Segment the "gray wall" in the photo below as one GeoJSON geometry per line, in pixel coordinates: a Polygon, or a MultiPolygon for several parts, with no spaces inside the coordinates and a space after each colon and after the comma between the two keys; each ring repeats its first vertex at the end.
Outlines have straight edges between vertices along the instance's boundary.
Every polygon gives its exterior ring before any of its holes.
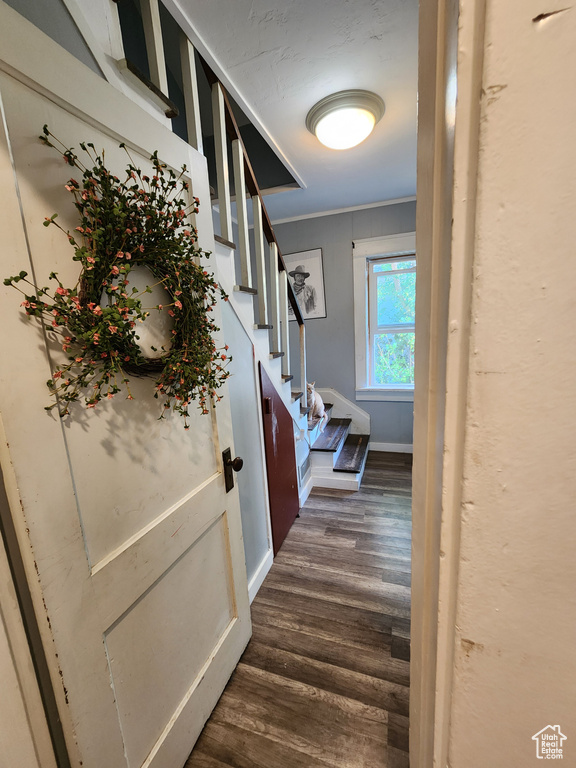
{"type": "MultiPolygon", "coordinates": [[[[322,247],[323,255],[327,316],[323,319],[314,319],[306,321],[308,381],[316,381],[316,387],[332,387],[355,403],[354,299],[353,294],[352,240],[415,231],[415,201],[301,220],[273,226],[281,249],[284,254],[322,247]]],[[[373,442],[411,444],[413,425],[413,403],[358,401],[358,405],[371,415],[371,437],[373,442]]],[[[293,358],[292,368],[299,368],[298,358],[293,358]]]]}
{"type": "Polygon", "coordinates": [[[101,71],[97,63],[62,0],[5,0],[7,4],[13,8],[70,53],[101,76],[101,71]]]}

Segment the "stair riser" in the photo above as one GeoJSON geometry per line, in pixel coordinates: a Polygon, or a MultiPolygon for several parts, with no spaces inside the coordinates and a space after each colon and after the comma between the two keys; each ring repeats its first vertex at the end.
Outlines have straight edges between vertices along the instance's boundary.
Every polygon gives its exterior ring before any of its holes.
{"type": "Polygon", "coordinates": [[[328,462],[323,462],[317,466],[325,466],[327,465],[333,468],[338,459],[343,448],[350,431],[349,426],[344,433],[339,446],[336,451],[329,451],[315,450],[312,448],[311,452],[313,457],[320,456],[324,455],[324,456],[328,457],[328,462]]]}
{"type": "Polygon", "coordinates": [[[355,491],[359,490],[361,479],[360,473],[353,475],[345,473],[337,473],[330,469],[322,469],[316,470],[313,466],[312,471],[312,481],[313,487],[338,489],[339,490],[348,490],[355,491]]]}

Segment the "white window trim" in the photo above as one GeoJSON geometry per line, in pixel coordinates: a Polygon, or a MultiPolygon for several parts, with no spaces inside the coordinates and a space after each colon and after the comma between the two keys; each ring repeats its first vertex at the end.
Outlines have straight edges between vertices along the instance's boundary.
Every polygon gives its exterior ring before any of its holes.
{"type": "Polygon", "coordinates": [[[413,402],[414,391],[412,386],[381,387],[375,388],[369,386],[369,361],[367,353],[367,341],[369,337],[368,318],[368,282],[367,277],[368,261],[373,257],[415,254],[416,239],[415,232],[400,234],[357,240],[353,241],[354,326],[355,332],[356,400],[413,402]]]}

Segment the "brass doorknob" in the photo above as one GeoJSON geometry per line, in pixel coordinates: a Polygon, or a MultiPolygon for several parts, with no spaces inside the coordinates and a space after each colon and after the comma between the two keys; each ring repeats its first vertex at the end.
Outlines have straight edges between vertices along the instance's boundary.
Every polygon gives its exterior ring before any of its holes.
{"type": "Polygon", "coordinates": [[[243,459],[240,457],[236,457],[235,459],[231,459],[231,458],[226,460],[226,465],[231,467],[235,472],[239,472],[243,467],[243,459]]]}

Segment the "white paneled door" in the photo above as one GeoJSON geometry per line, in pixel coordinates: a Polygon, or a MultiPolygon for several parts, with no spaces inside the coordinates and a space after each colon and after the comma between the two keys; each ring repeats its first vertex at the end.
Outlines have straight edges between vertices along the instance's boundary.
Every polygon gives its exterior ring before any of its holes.
{"type": "MultiPolygon", "coordinates": [[[[188,432],[178,416],[159,421],[159,401],[154,399],[152,379],[133,379],[133,401],[114,399],[89,412],[78,405],[64,421],[43,409],[50,402],[46,382],[57,359],[57,347],[35,319],[27,320],[19,307],[21,298],[13,288],[0,286],[0,420],[2,466],[48,659],[72,765],[87,768],[181,768],[250,636],[249,609],[237,492],[224,492],[221,451],[231,445],[230,411],[227,397],[207,416],[194,412],[188,432]]],[[[54,227],[44,228],[43,219],[58,211],[62,225],[72,228],[77,224],[70,194],[63,188],[71,173],[59,155],[37,141],[44,124],[68,147],[87,140],[106,152],[106,162],[119,176],[127,161],[118,144],[125,140],[135,160],[144,167],[154,149],[172,167],[189,166],[193,193],[202,200],[197,222],[202,247],[209,250],[213,241],[208,180],[204,158],[10,10],[2,9],[3,45],[0,79],[2,118],[0,126],[0,225],[2,278],[24,270],[35,275],[38,285],[47,285],[49,272],[56,271],[65,285],[75,283],[78,268],[65,237],[54,227]]]]}

